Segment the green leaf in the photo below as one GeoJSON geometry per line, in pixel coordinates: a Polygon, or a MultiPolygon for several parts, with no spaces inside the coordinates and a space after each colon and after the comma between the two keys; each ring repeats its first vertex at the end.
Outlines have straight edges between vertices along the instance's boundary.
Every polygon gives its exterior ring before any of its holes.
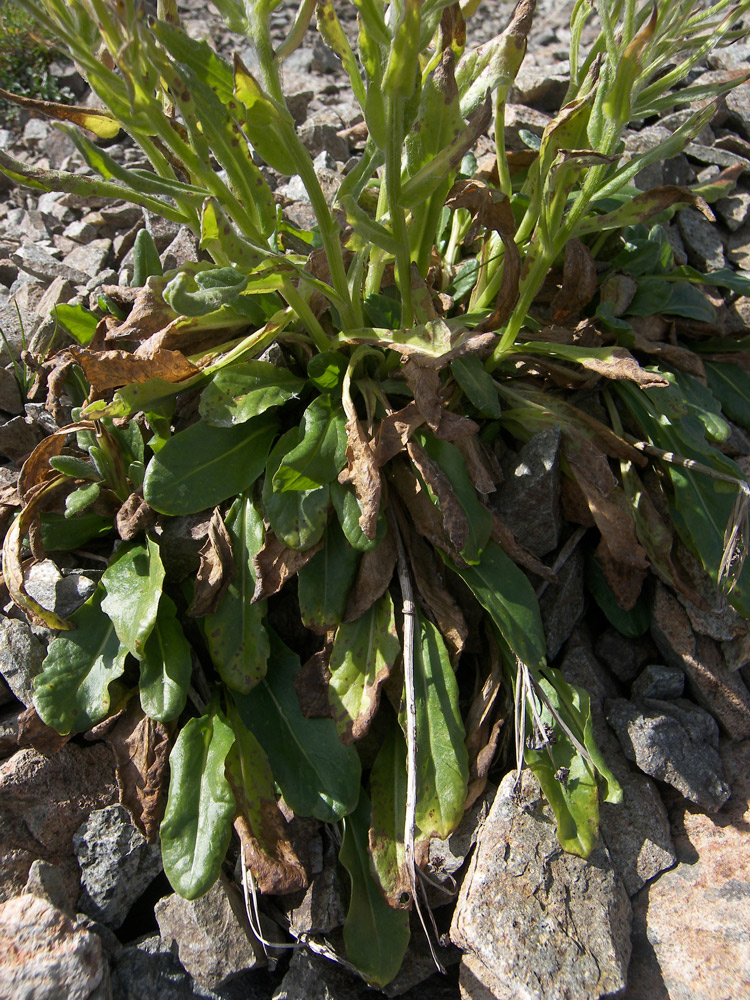
{"type": "Polygon", "coordinates": [[[370,772],[371,826],[369,834],[369,845],[372,875],[378,883],[381,891],[390,906],[397,907],[406,899],[411,897],[411,890],[405,858],[404,835],[405,831],[407,758],[406,742],[400,727],[393,718],[370,772]]]}
{"type": "Polygon", "coordinates": [[[745,428],[750,430],[750,374],[739,365],[719,362],[709,362],[704,362],[708,385],[715,397],[720,401],[723,411],[729,419],[745,428]]]}
{"type": "Polygon", "coordinates": [[[479,564],[458,569],[444,556],[445,561],[465,582],[479,602],[488,612],[513,653],[532,669],[539,668],[545,664],[546,644],[538,603],[532,587],[525,575],[497,544],[491,541],[487,544],[479,564]]]}
{"type": "Polygon", "coordinates": [[[449,442],[436,438],[432,433],[419,429],[415,435],[429,456],[438,464],[449,480],[468,523],[468,536],[460,555],[470,564],[477,564],[492,532],[493,523],[491,514],[479,501],[476,490],[467,472],[465,461],[459,449],[449,442]]]}
{"type": "Polygon", "coordinates": [[[330,659],[329,699],[340,738],[346,743],[356,740],[365,734],[378,707],[381,687],[401,652],[401,646],[396,627],[393,603],[388,591],[363,615],[354,622],[342,624],[337,631],[330,659]]]}
{"type": "Polygon", "coordinates": [[[202,393],[200,404],[200,414],[206,422],[215,426],[231,426],[243,423],[273,407],[277,407],[298,396],[305,384],[304,380],[297,377],[287,370],[267,362],[252,361],[220,370],[202,393]]]}
{"type": "Polygon", "coordinates": [[[98,317],[82,305],[57,304],[52,311],[54,316],[57,321],[68,333],[73,339],[83,346],[87,345],[92,340],[99,321],[98,317]]]}
{"type": "Polygon", "coordinates": [[[149,505],[161,513],[175,515],[192,513],[215,506],[224,500],[247,489],[262,473],[277,426],[275,418],[265,414],[237,427],[213,427],[201,420],[170,438],[149,463],[144,482],[144,497],[149,505]]]}
{"type": "Polygon", "coordinates": [[[136,236],[133,248],[133,275],[131,281],[131,287],[144,287],[149,276],[162,276],[162,268],[158,250],[151,234],[147,229],[140,229],[136,236]]]}
{"type": "Polygon", "coordinates": [[[50,457],[49,462],[50,467],[59,472],[74,479],[81,479],[98,481],[99,475],[90,462],[73,456],[64,455],[50,457]]]}
{"type": "Polygon", "coordinates": [[[362,554],[350,545],[335,519],[328,526],[322,548],[298,572],[298,595],[302,620],[306,627],[321,635],[340,624],[344,616],[350,591],[356,579],[362,554]]]}
{"type": "MultiPolygon", "coordinates": [[[[542,704],[540,713],[543,724],[554,731],[555,741],[541,749],[526,749],[525,760],[538,779],[557,819],[557,834],[561,845],[566,851],[587,858],[597,843],[599,822],[598,786],[595,772],[589,763],[576,748],[554,718],[548,707],[542,704]]],[[[589,698],[583,689],[567,684],[557,671],[550,671],[552,679],[541,678],[540,684],[550,702],[583,744],[604,782],[604,801],[615,803],[622,801],[622,790],[606,764],[594,741],[589,698]]]]}
{"type": "Polygon", "coordinates": [[[327,523],[330,495],[329,487],[325,486],[306,491],[293,491],[278,493],[273,490],[273,477],[282,460],[300,440],[300,428],[294,428],[283,434],[269,455],[264,479],[262,496],[264,511],[276,536],[288,547],[299,551],[312,547],[321,539],[327,523]]]}
{"type": "Polygon", "coordinates": [[[79,515],[97,501],[101,491],[100,483],[96,482],[87,486],[83,486],[73,491],[66,497],[65,506],[65,515],[68,519],[79,515]]]}
{"type": "Polygon", "coordinates": [[[75,550],[93,539],[109,534],[113,529],[112,519],[92,512],[78,514],[75,518],[67,519],[62,515],[45,511],[41,516],[41,526],[42,544],[46,552],[75,550]]]}
{"type": "Polygon", "coordinates": [[[215,612],[206,616],[203,622],[206,640],[212,660],[224,683],[231,689],[247,694],[265,674],[270,651],[268,637],[263,625],[266,608],[265,602],[251,603],[256,581],[252,560],[262,547],[264,538],[263,519],[250,496],[242,495],[236,500],[226,518],[226,526],[232,540],[235,569],[233,580],[215,612]]]}
{"type": "Polygon", "coordinates": [[[155,720],[165,722],[178,718],[186,705],[192,670],[192,659],[191,648],[177,619],[175,605],[166,594],[162,594],[154,628],[145,644],[144,654],[140,664],[140,679],[139,690],[141,706],[146,715],[155,720]]]}
{"type": "Polygon", "coordinates": [[[725,268],[705,274],[691,267],[685,265],[675,269],[670,275],[670,279],[678,280],[684,277],[692,282],[720,288],[727,288],[744,296],[750,295],[750,276],[725,268]]]}
{"type": "Polygon", "coordinates": [[[638,290],[625,311],[627,316],[643,316],[656,315],[664,313],[672,300],[673,288],[671,283],[660,278],[648,277],[639,279],[638,290]]]}
{"type": "Polygon", "coordinates": [[[40,674],[34,680],[34,705],[41,719],[62,734],[86,731],[107,716],[110,706],[109,685],[122,675],[128,650],[120,643],[110,619],[101,611],[103,590],[100,586],[88,601],[70,617],[70,621],[76,626],[74,630],[52,640],[40,674]]]}
{"type": "Polygon", "coordinates": [[[682,316],[699,322],[710,323],[715,323],[717,318],[716,309],[701,291],[692,285],[685,283],[672,284],[672,294],[667,305],[663,310],[664,314],[682,316]]]}
{"type": "Polygon", "coordinates": [[[346,355],[339,351],[328,351],[314,355],[307,367],[307,373],[310,380],[322,393],[331,393],[340,392],[348,362],[346,355]]]}
{"type": "Polygon", "coordinates": [[[323,395],[315,399],[306,410],[302,420],[300,441],[282,460],[273,478],[274,491],[294,491],[309,490],[326,485],[335,480],[346,463],[347,432],[345,415],[340,405],[334,403],[329,395],[323,395]]]}
{"type": "MultiPolygon", "coordinates": [[[[418,615],[415,639],[414,678],[417,719],[417,799],[416,822],[421,836],[445,839],[455,830],[463,815],[468,783],[468,757],[465,745],[465,732],[458,704],[458,687],[452,665],[440,633],[432,623],[418,615]]],[[[404,710],[400,722],[405,725],[404,710]]]]}
{"type": "Polygon", "coordinates": [[[359,523],[362,513],[362,508],[355,494],[351,488],[335,481],[330,484],[330,497],[345,536],[351,546],[361,552],[370,551],[378,546],[386,533],[387,526],[385,518],[381,513],[378,518],[374,539],[369,539],[363,532],[359,523]]]}
{"type": "Polygon", "coordinates": [[[401,323],[401,302],[389,295],[378,293],[373,293],[366,296],[363,303],[365,317],[370,326],[394,329],[400,328],[401,323]]]}
{"type": "Polygon", "coordinates": [[[180,733],[170,755],[170,784],[165,816],[160,829],[164,870],[174,890],[185,899],[195,899],[207,892],[219,876],[223,860],[231,838],[231,823],[235,810],[235,799],[225,775],[225,761],[235,739],[234,733],[219,713],[211,713],[199,718],[190,719],[180,733]]]}
{"type": "Polygon", "coordinates": [[[272,630],[268,629],[270,641],[272,669],[248,695],[233,693],[233,698],[242,721],[255,736],[269,758],[275,778],[289,807],[298,815],[313,816],[323,822],[335,822],[356,807],[361,770],[358,756],[353,747],[346,747],[339,741],[333,719],[308,719],[302,713],[294,685],[294,679],[300,667],[298,656],[286,647],[272,630]]]}
{"type": "Polygon", "coordinates": [[[410,938],[409,915],[406,910],[393,909],[386,902],[370,873],[368,838],[371,810],[369,799],[362,789],[357,809],[344,821],[344,834],[339,857],[349,874],[351,885],[350,903],[344,927],[344,940],[348,959],[373,987],[381,988],[394,979],[400,969],[410,938]]]}
{"type": "Polygon", "coordinates": [[[140,660],[143,656],[145,644],[155,625],[165,572],[161,559],[158,544],[148,536],[145,543],[124,543],[118,551],[103,574],[101,582],[107,594],[101,606],[112,622],[119,639],[132,655],[140,660]]]}
{"type": "Polygon", "coordinates": [[[501,409],[496,388],[491,375],[486,371],[482,362],[475,354],[464,358],[458,358],[451,362],[451,372],[470,402],[486,417],[497,418],[501,417],[501,409]]]}
{"type": "Polygon", "coordinates": [[[249,279],[233,267],[214,267],[199,271],[180,270],[165,286],[162,293],[164,301],[178,314],[184,316],[204,316],[234,302],[247,285],[249,279]]]}

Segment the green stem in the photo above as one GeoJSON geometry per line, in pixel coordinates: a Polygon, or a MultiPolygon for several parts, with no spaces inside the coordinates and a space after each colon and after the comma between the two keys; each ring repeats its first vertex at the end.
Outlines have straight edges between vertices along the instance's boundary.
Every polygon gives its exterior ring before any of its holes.
{"type": "Polygon", "coordinates": [[[387,142],[384,180],[392,230],[399,247],[395,260],[396,268],[396,279],[402,303],[402,328],[412,327],[414,316],[411,289],[411,263],[408,234],[404,209],[398,204],[401,190],[402,151],[404,122],[404,101],[398,95],[388,99],[387,124],[387,142]]]}
{"type": "Polygon", "coordinates": [[[289,280],[285,280],[280,290],[281,295],[303,323],[318,349],[323,353],[331,348],[329,339],[311,308],[298,289],[289,280]]]}

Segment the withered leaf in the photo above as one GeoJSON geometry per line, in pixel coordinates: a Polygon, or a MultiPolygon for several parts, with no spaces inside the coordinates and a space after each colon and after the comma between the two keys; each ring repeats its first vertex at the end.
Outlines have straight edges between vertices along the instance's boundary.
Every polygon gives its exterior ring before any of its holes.
{"type": "Polygon", "coordinates": [[[436,497],[444,526],[453,548],[459,552],[465,547],[469,533],[469,527],[466,515],[448,478],[437,463],[430,458],[424,449],[415,440],[410,440],[407,445],[407,451],[413,464],[425,483],[436,497]]]}
{"type": "Polygon", "coordinates": [[[121,129],[120,122],[106,110],[72,105],[37,99],[19,95],[0,89],[0,97],[22,108],[27,111],[60,121],[72,122],[91,131],[100,138],[111,139],[118,135],[121,129]]]}
{"type": "Polygon", "coordinates": [[[415,402],[410,402],[400,410],[390,414],[381,421],[375,439],[375,445],[373,455],[375,464],[379,469],[405,448],[407,442],[415,430],[425,423],[425,417],[419,410],[415,402]]]}
{"type": "Polygon", "coordinates": [[[73,737],[74,733],[62,736],[54,729],[42,721],[33,706],[29,706],[17,716],[18,733],[17,738],[17,748],[30,746],[44,755],[51,755],[59,752],[66,743],[73,737]]]}
{"type": "Polygon", "coordinates": [[[613,380],[621,379],[632,381],[644,388],[666,387],[669,383],[667,379],[655,372],[649,372],[642,368],[626,348],[615,347],[610,349],[610,357],[606,359],[590,356],[581,356],[578,360],[582,367],[613,380]]]}
{"type": "Polygon", "coordinates": [[[444,584],[442,570],[432,549],[414,529],[400,510],[399,512],[399,524],[406,548],[416,587],[425,608],[430,613],[447,644],[452,663],[455,668],[468,636],[468,628],[461,609],[444,584]]]}
{"type": "Polygon", "coordinates": [[[333,641],[333,636],[329,634],[324,647],[309,658],[301,667],[295,676],[294,681],[295,690],[303,715],[307,718],[332,718],[331,708],[328,695],[328,684],[330,680],[330,674],[329,665],[333,641]]]}
{"type": "Polygon", "coordinates": [[[143,288],[139,289],[127,318],[117,327],[109,330],[107,334],[107,340],[124,340],[136,342],[146,341],[154,334],[166,327],[176,318],[177,314],[164,301],[159,291],[155,290],[150,280],[143,288]]]}
{"type": "Polygon", "coordinates": [[[116,529],[121,538],[126,541],[134,539],[140,533],[148,530],[155,524],[157,516],[155,511],[150,507],[139,493],[132,493],[118,511],[115,520],[116,529]]]}
{"type": "Polygon", "coordinates": [[[296,853],[289,837],[288,825],[276,804],[262,799],[257,806],[262,816],[263,833],[262,846],[244,815],[238,815],[234,821],[234,828],[242,844],[247,868],[251,871],[261,894],[283,895],[305,890],[309,884],[309,879],[304,867],[296,853]]]}
{"type": "Polygon", "coordinates": [[[419,358],[415,356],[407,359],[402,367],[403,374],[412,392],[416,406],[430,427],[435,431],[439,426],[443,409],[443,400],[440,391],[441,387],[439,373],[434,368],[421,364],[419,358]]]}
{"type": "Polygon", "coordinates": [[[216,507],[213,512],[208,527],[208,536],[199,553],[200,563],[196,578],[195,590],[193,600],[187,613],[193,617],[201,617],[214,611],[231,582],[234,574],[234,562],[231,538],[222,518],[220,508],[216,507]]]}
{"type": "Polygon", "coordinates": [[[120,803],[129,810],[134,823],[150,844],[156,840],[165,802],[170,744],[169,732],[166,726],[147,717],[141,708],[137,698],[132,699],[111,730],[104,738],[111,745],[115,758],[115,769],[120,803]]]}
{"type": "MultiPolygon", "coordinates": [[[[482,444],[475,436],[462,436],[451,439],[462,454],[467,472],[477,492],[486,496],[496,491],[498,483],[493,465],[488,460],[482,444]]],[[[438,434],[439,438],[444,435],[438,434]]]]}
{"type": "Polygon", "coordinates": [[[380,544],[362,555],[356,580],[350,592],[343,620],[346,623],[356,621],[382,596],[392,580],[397,557],[395,541],[390,526],[380,544]]]}
{"type": "Polygon", "coordinates": [[[293,550],[284,545],[271,530],[266,530],[263,546],[253,559],[254,569],[256,577],[256,586],[251,602],[264,600],[281,590],[285,583],[297,573],[323,546],[324,538],[311,547],[303,551],[293,550]]]}
{"type": "Polygon", "coordinates": [[[439,511],[431,501],[411,466],[398,462],[389,467],[390,481],[419,533],[434,545],[450,554],[452,560],[460,566],[465,564],[459,552],[453,547],[439,511]]]}
{"type": "Polygon", "coordinates": [[[23,502],[28,499],[33,489],[40,483],[52,475],[57,475],[49,465],[49,459],[60,455],[65,447],[65,439],[68,434],[80,429],[93,429],[93,423],[87,422],[62,428],[45,438],[35,447],[22,466],[18,481],[18,493],[23,502]]]}
{"type": "Polygon", "coordinates": [[[563,322],[579,314],[595,295],[598,287],[596,268],[591,252],[583,242],[577,239],[572,239],[566,243],[563,271],[563,278],[561,287],[552,299],[551,307],[555,322],[563,322]]]}
{"type": "Polygon", "coordinates": [[[381,477],[376,464],[371,445],[362,425],[355,413],[347,421],[346,425],[348,438],[346,452],[348,465],[338,477],[340,483],[351,483],[363,511],[359,519],[359,525],[365,537],[371,540],[375,538],[382,488],[381,477]]]}
{"type": "Polygon", "coordinates": [[[634,350],[663,359],[667,364],[687,372],[700,380],[705,381],[706,375],[703,361],[700,356],[693,351],[675,344],[658,342],[651,340],[635,331],[634,350]]]}
{"type": "Polygon", "coordinates": [[[118,350],[96,351],[72,347],[66,352],[82,369],[94,392],[101,393],[111,389],[156,378],[175,383],[196,375],[199,371],[180,351],[158,350],[148,352],[146,356],[118,350]]]}

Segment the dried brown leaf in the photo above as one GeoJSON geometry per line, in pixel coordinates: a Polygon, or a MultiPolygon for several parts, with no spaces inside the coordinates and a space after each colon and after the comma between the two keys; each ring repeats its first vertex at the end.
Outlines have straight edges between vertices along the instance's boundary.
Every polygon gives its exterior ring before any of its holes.
{"type": "Polygon", "coordinates": [[[468,635],[468,628],[463,614],[458,604],[445,586],[441,567],[435,555],[434,551],[414,529],[406,516],[399,510],[399,525],[406,547],[416,587],[424,606],[437,625],[447,644],[451,660],[455,667],[462,652],[468,635]]]}
{"type": "Polygon", "coordinates": [[[440,514],[452,547],[459,552],[464,548],[469,535],[469,525],[465,512],[458,499],[448,478],[437,463],[433,461],[416,441],[410,440],[407,445],[407,451],[414,466],[426,484],[438,500],[440,514]]]}
{"type": "Polygon", "coordinates": [[[402,367],[403,374],[412,392],[417,408],[431,428],[436,431],[440,423],[443,409],[443,402],[439,372],[434,368],[421,364],[419,358],[415,356],[408,358],[402,367]]]}
{"type": "Polygon", "coordinates": [[[294,683],[295,689],[302,713],[307,718],[332,718],[332,712],[328,694],[328,687],[331,676],[329,668],[330,659],[333,642],[333,636],[329,634],[324,647],[309,658],[301,667],[295,676],[294,683]]]}
{"type": "Polygon", "coordinates": [[[439,510],[431,501],[411,466],[399,462],[393,464],[389,469],[390,482],[406,509],[418,532],[435,546],[446,551],[457,565],[461,566],[465,564],[460,554],[452,545],[439,510]]]}
{"type": "Polygon", "coordinates": [[[177,314],[164,302],[161,293],[152,288],[149,281],[143,288],[139,289],[127,318],[115,328],[109,330],[107,334],[107,340],[123,340],[135,342],[146,341],[154,334],[164,329],[176,318],[177,314]]]}
{"type": "Polygon", "coordinates": [[[118,533],[123,540],[132,540],[139,534],[150,529],[156,522],[157,516],[155,511],[150,507],[139,493],[132,493],[118,511],[115,520],[115,525],[118,533]]]}
{"type": "Polygon", "coordinates": [[[234,570],[234,561],[231,538],[222,518],[220,508],[216,507],[213,512],[208,527],[208,536],[199,553],[200,565],[197,573],[193,600],[187,612],[191,617],[200,617],[213,612],[232,581],[234,570]]]}
{"type": "Polygon", "coordinates": [[[142,710],[137,698],[132,697],[126,709],[120,716],[115,725],[104,738],[111,745],[115,758],[115,767],[120,803],[129,810],[134,823],[150,844],[156,841],[165,803],[170,745],[170,736],[167,728],[164,724],[148,718],[142,710]]]}
{"type": "Polygon", "coordinates": [[[363,553],[360,563],[357,577],[349,595],[347,605],[343,619],[345,623],[356,621],[384,594],[391,582],[396,562],[396,545],[390,526],[378,547],[363,553]]]}
{"type": "Polygon", "coordinates": [[[323,539],[309,549],[299,551],[288,548],[271,531],[267,529],[263,546],[253,559],[256,582],[252,602],[264,600],[280,591],[286,582],[296,574],[323,546],[323,539]]]}
{"type": "Polygon", "coordinates": [[[83,369],[86,378],[95,393],[99,394],[108,390],[158,377],[166,381],[176,383],[197,374],[199,370],[181,352],[157,349],[133,354],[119,350],[97,351],[72,347],[65,353],[83,369]]]}
{"type": "Polygon", "coordinates": [[[492,539],[519,565],[553,584],[557,583],[557,578],[554,572],[517,540],[513,532],[500,518],[495,512],[491,510],[493,521],[492,539]]]}
{"type": "Polygon", "coordinates": [[[72,733],[62,737],[58,732],[41,720],[33,706],[29,706],[17,716],[18,729],[17,738],[17,748],[22,748],[30,746],[44,755],[52,755],[60,751],[75,734],[72,733]]]}
{"type": "Polygon", "coordinates": [[[626,348],[616,347],[611,349],[611,356],[606,359],[589,356],[582,356],[578,362],[584,368],[612,380],[627,380],[632,381],[644,388],[657,388],[669,385],[668,380],[657,373],[644,370],[626,348]]]}
{"type": "Polygon", "coordinates": [[[346,427],[348,438],[346,451],[347,467],[339,476],[339,482],[352,484],[355,493],[362,509],[362,513],[359,519],[359,525],[364,535],[371,540],[375,538],[382,490],[381,479],[370,442],[354,410],[352,416],[348,416],[346,427]]]}
{"type": "Polygon", "coordinates": [[[687,372],[695,377],[705,384],[706,374],[703,362],[700,356],[691,350],[669,343],[656,342],[635,331],[634,349],[643,353],[660,358],[670,365],[687,372]]]}
{"type": "Polygon", "coordinates": [[[557,322],[563,322],[579,314],[595,295],[598,287],[596,268],[591,252],[583,242],[574,238],[566,243],[562,285],[553,298],[551,304],[553,319],[557,322]]]}
{"type": "Polygon", "coordinates": [[[477,492],[485,496],[495,492],[500,481],[496,475],[496,463],[490,462],[480,440],[474,436],[463,436],[452,439],[463,457],[466,470],[477,492]]]}
{"type": "Polygon", "coordinates": [[[404,449],[409,439],[416,429],[425,423],[425,417],[419,410],[415,402],[410,402],[402,409],[389,415],[380,422],[375,438],[375,445],[373,453],[373,460],[378,468],[382,467],[404,449]]]}
{"type": "Polygon", "coordinates": [[[284,895],[305,890],[309,884],[309,877],[291,842],[287,823],[276,804],[262,799],[258,806],[262,814],[262,840],[256,836],[244,815],[238,815],[234,821],[234,828],[243,846],[245,860],[248,870],[252,872],[261,894],[284,895]]]}

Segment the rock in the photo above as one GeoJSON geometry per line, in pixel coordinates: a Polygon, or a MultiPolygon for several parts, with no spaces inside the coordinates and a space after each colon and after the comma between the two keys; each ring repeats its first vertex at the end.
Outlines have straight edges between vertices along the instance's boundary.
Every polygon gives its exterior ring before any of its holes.
{"type": "Polygon", "coordinates": [[[28,421],[22,416],[16,416],[0,425],[0,454],[14,461],[22,460],[29,455],[45,436],[44,432],[34,422],[28,421]]]}
{"type": "Polygon", "coordinates": [[[730,195],[717,201],[714,207],[717,214],[731,232],[735,232],[748,221],[750,213],[750,193],[743,191],[735,191],[730,195]]]}
{"type": "Polygon", "coordinates": [[[519,130],[524,130],[541,138],[544,130],[551,119],[548,114],[520,104],[508,103],[505,107],[505,127],[504,131],[506,148],[520,150],[529,148],[519,136],[519,130]]]}
{"type": "Polygon", "coordinates": [[[40,247],[32,243],[26,243],[10,255],[11,260],[18,265],[21,270],[46,282],[51,282],[56,276],[71,281],[74,285],[85,284],[88,280],[90,274],[78,268],[71,267],[59,261],[40,247]]]}
{"type": "Polygon", "coordinates": [[[58,276],[52,282],[48,287],[36,306],[36,314],[41,319],[46,319],[56,305],[69,302],[73,295],[73,288],[69,280],[58,276]]]}
{"type": "Polygon", "coordinates": [[[688,688],[692,696],[712,713],[733,739],[744,739],[750,737],[750,694],[741,677],[725,665],[720,648],[707,636],[694,634],[687,615],[682,606],[663,584],[659,583],[655,592],[652,613],[651,634],[667,665],[683,670],[688,678],[688,688]]]}
{"type": "Polygon", "coordinates": [[[750,139],[750,86],[745,83],[731,90],[723,97],[729,114],[728,125],[742,134],[746,139],[750,139]]]}
{"type": "Polygon", "coordinates": [[[708,817],[683,801],[669,804],[679,864],[645,889],[634,902],[634,950],[625,1000],[715,1000],[719,997],[736,998],[747,996],[750,985],[750,935],[746,918],[748,887],[750,883],[750,780],[750,741],[734,744],[723,743],[720,751],[734,796],[720,812],[708,817]]]}
{"type": "Polygon", "coordinates": [[[359,995],[363,990],[363,983],[332,962],[304,950],[295,952],[280,986],[273,994],[272,1000],[358,1000],[359,995]]]}
{"type": "Polygon", "coordinates": [[[500,517],[514,532],[519,540],[536,555],[541,557],[557,548],[561,529],[559,449],[560,443],[560,427],[552,427],[534,435],[522,448],[518,455],[508,453],[502,460],[504,480],[497,494],[497,507],[500,517]]]}
{"type": "Polygon", "coordinates": [[[98,220],[104,221],[100,213],[91,213],[82,219],[70,223],[64,230],[62,235],[71,240],[84,244],[94,239],[96,239],[100,230],[100,223],[98,220]],[[92,218],[98,221],[91,221],[92,218]]]}
{"type": "Polygon", "coordinates": [[[78,897],[78,866],[73,856],[72,836],[91,810],[117,801],[113,755],[102,743],[85,749],[69,743],[53,756],[45,756],[32,749],[20,750],[0,765],[0,902],[24,890],[33,861],[39,859],[57,865],[65,875],[72,900],[78,897]]]}
{"type": "Polygon", "coordinates": [[[73,573],[63,576],[55,563],[48,558],[32,565],[26,573],[26,589],[29,595],[45,608],[67,618],[75,612],[93,593],[97,585],[95,581],[82,573],[73,573]]]}
{"type": "Polygon", "coordinates": [[[511,101],[546,112],[556,112],[560,107],[571,79],[564,72],[558,73],[552,73],[547,69],[523,63],[514,81],[511,93],[511,101]]]}
{"type": "Polygon", "coordinates": [[[119,805],[113,805],[103,809],[93,811],[73,836],[75,854],[81,869],[81,895],[79,899],[79,908],[81,912],[113,929],[120,927],[134,903],[162,869],[160,845],[148,844],[144,836],[134,826],[126,809],[119,805]]]}
{"type": "Polygon", "coordinates": [[[11,368],[0,368],[0,409],[5,413],[11,413],[15,415],[23,412],[23,400],[21,396],[21,391],[15,371],[11,368]]]}
{"type": "Polygon", "coordinates": [[[42,860],[35,860],[30,867],[24,892],[32,895],[43,900],[69,916],[73,917],[75,913],[75,901],[69,894],[69,881],[64,873],[58,866],[42,860]]]}
{"type": "Polygon", "coordinates": [[[644,665],[656,652],[653,644],[647,636],[636,639],[630,639],[623,636],[613,628],[608,628],[597,639],[594,645],[595,654],[620,681],[628,683],[634,680],[644,665]]]}
{"type": "Polygon", "coordinates": [[[346,162],[349,156],[349,147],[347,141],[339,136],[338,132],[343,128],[343,123],[339,115],[331,109],[316,112],[309,116],[303,126],[298,129],[299,138],[314,158],[322,151],[328,152],[336,162],[346,162]]]}
{"type": "Polygon", "coordinates": [[[215,989],[229,977],[243,970],[264,965],[266,961],[261,944],[252,936],[241,900],[233,885],[219,880],[203,897],[189,901],[174,894],[159,901],[154,909],[162,937],[167,941],[175,942],[180,961],[197,982],[215,989]]]}
{"type": "Polygon", "coordinates": [[[348,903],[347,891],[341,881],[337,853],[330,847],[325,855],[322,870],[311,882],[304,894],[301,903],[288,912],[289,930],[296,937],[312,934],[326,934],[343,925],[346,915],[348,903]]]}
{"type": "Polygon", "coordinates": [[[563,853],[556,838],[553,816],[532,773],[524,770],[518,792],[514,791],[515,775],[509,774],[502,782],[491,811],[479,835],[477,848],[463,883],[450,932],[452,940],[467,953],[462,962],[461,976],[463,996],[482,997],[479,985],[500,1000],[590,1000],[623,988],[630,954],[630,906],[626,894],[618,882],[605,847],[597,847],[589,860],[563,853]]]}
{"type": "Polygon", "coordinates": [[[113,962],[112,977],[112,987],[115,1000],[218,1000],[216,994],[197,985],[186,971],[169,945],[155,934],[123,949],[113,962]]]}
{"type": "Polygon", "coordinates": [[[199,258],[199,243],[195,236],[186,226],[182,226],[176,236],[160,256],[161,265],[164,272],[175,269],[187,262],[197,262],[199,258]]]}
{"type": "Polygon", "coordinates": [[[677,217],[678,226],[685,245],[689,263],[693,266],[705,272],[719,270],[726,266],[726,262],[723,245],[715,225],[709,222],[702,214],[691,208],[680,210],[677,217]]]}
{"type": "Polygon", "coordinates": [[[27,707],[32,704],[33,692],[33,679],[41,670],[42,662],[46,655],[46,648],[35,635],[26,621],[2,617],[0,621],[0,671],[16,698],[27,707]]]}
{"type": "Polygon", "coordinates": [[[750,224],[746,224],[730,235],[727,246],[727,258],[741,270],[750,270],[750,224]]]}
{"type": "Polygon", "coordinates": [[[552,661],[570,636],[585,608],[583,568],[584,562],[580,548],[576,548],[558,573],[558,583],[549,585],[540,599],[539,603],[546,640],[547,660],[552,661]]]}
{"type": "Polygon", "coordinates": [[[158,251],[162,254],[167,248],[178,235],[181,227],[179,223],[171,221],[150,212],[145,212],[146,223],[146,227],[151,234],[158,251]]]}
{"type": "Polygon", "coordinates": [[[652,700],[630,701],[623,699],[611,699],[605,704],[606,718],[616,733],[626,757],[635,762],[644,773],[672,785],[684,796],[709,812],[714,812],[724,804],[732,793],[725,781],[718,752],[718,728],[711,715],[687,700],[681,699],[672,702],[652,700]]]}
{"type": "Polygon", "coordinates": [[[671,839],[667,815],[654,782],[633,768],[624,755],[604,716],[604,701],[617,694],[617,686],[592,652],[587,633],[579,627],[573,634],[567,646],[561,669],[564,679],[583,688],[589,693],[594,737],[597,745],[623,791],[623,801],[619,803],[600,802],[600,825],[602,837],[610,853],[612,864],[630,896],[634,895],[645,883],[675,863],[676,857],[671,839]]]}
{"type": "Polygon", "coordinates": [[[685,683],[685,675],[681,669],[657,664],[649,664],[641,673],[632,684],[631,693],[634,698],[647,698],[660,700],[678,698],[683,695],[685,683]]]}
{"type": "MultiPolygon", "coordinates": [[[[457,876],[476,841],[478,832],[486,818],[497,791],[496,787],[489,782],[483,793],[465,815],[452,835],[446,840],[435,838],[430,841],[427,872],[431,877],[442,885],[457,876]]],[[[441,893],[434,897],[434,906],[445,902],[445,896],[441,893]]]]}
{"type": "Polygon", "coordinates": [[[0,282],[5,286],[10,287],[15,281],[18,275],[18,266],[7,257],[0,258],[0,282]]]}
{"type": "Polygon", "coordinates": [[[105,978],[106,964],[99,938],[87,931],[78,929],[66,915],[35,896],[25,894],[0,903],[0,997],[16,1000],[61,1000],[94,1000],[95,992],[105,978]]]}
{"type": "Polygon", "coordinates": [[[89,278],[97,276],[104,268],[112,248],[112,241],[108,239],[94,239],[84,245],[78,246],[73,249],[67,254],[62,262],[64,266],[84,273],[86,277],[83,283],[86,284],[89,278]]]}

